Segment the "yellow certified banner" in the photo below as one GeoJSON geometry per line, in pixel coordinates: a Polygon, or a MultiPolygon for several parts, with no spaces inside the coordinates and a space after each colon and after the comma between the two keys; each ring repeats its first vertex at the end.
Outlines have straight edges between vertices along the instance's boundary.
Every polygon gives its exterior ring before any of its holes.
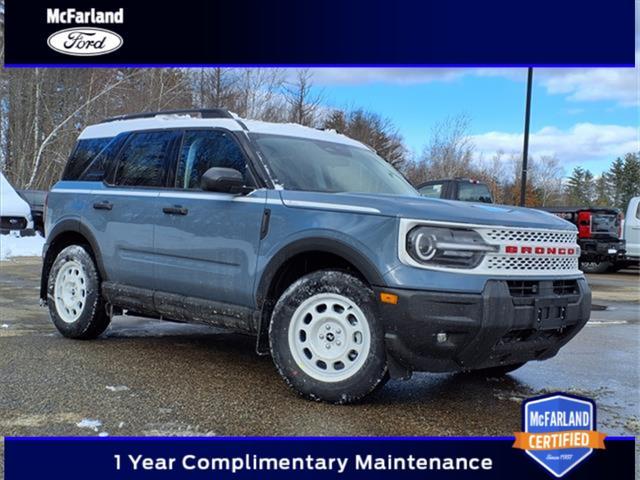
{"type": "Polygon", "coordinates": [[[600,432],[588,430],[572,430],[566,431],[543,433],[514,432],[515,440],[513,448],[528,450],[554,450],[559,449],[582,448],[605,449],[604,441],[606,434],[600,432]]]}

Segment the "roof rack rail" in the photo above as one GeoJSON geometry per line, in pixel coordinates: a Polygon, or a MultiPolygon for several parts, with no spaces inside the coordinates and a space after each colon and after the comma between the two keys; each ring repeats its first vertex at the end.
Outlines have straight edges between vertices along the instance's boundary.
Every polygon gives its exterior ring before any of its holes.
{"type": "Polygon", "coordinates": [[[234,117],[227,110],[220,108],[215,108],[211,109],[191,109],[169,110],[131,114],[115,116],[102,120],[101,124],[114,121],[135,119],[150,118],[162,115],[196,114],[200,114],[200,118],[226,118],[233,119],[234,117]]]}

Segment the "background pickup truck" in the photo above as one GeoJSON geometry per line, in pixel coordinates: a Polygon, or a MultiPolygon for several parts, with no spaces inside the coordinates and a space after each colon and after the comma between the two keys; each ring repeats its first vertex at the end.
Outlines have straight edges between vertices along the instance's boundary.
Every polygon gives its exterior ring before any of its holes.
{"type": "Polygon", "coordinates": [[[622,238],[622,216],[620,210],[609,208],[573,207],[549,207],[540,209],[547,211],[575,224],[578,228],[578,243],[581,249],[580,268],[584,273],[603,273],[607,271],[617,270],[625,259],[625,242],[622,238]]]}
{"type": "Polygon", "coordinates": [[[35,230],[44,236],[44,220],[43,222],[46,197],[49,191],[35,190],[17,190],[17,193],[28,203],[30,208],[35,230]]]}
{"type": "Polygon", "coordinates": [[[454,178],[452,179],[443,179],[428,181],[417,186],[416,188],[422,196],[430,198],[438,198],[454,200],[488,203],[493,203],[491,192],[486,184],[477,180],[465,178],[454,178]]]}

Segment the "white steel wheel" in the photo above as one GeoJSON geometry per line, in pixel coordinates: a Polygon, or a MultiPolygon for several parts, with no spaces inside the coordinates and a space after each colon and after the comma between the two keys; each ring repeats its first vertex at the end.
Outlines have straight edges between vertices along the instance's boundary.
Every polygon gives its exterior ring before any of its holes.
{"type": "Polygon", "coordinates": [[[77,260],[67,260],[60,268],[56,276],[54,286],[54,296],[55,306],[58,314],[63,321],[67,323],[75,323],[81,315],[87,303],[87,276],[83,267],[77,260]]]}
{"type": "Polygon", "coordinates": [[[288,333],[289,348],[295,361],[304,373],[321,382],[337,382],[345,380],[356,374],[364,364],[369,354],[371,346],[371,334],[368,321],[362,310],[352,301],[346,297],[335,293],[319,293],[302,302],[292,316],[288,333]]]}

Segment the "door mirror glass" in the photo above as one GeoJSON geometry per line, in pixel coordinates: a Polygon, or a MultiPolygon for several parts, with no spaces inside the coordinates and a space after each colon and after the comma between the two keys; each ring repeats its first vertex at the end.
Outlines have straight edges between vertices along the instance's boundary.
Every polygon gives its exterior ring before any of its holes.
{"type": "Polygon", "coordinates": [[[207,170],[203,175],[201,179],[201,189],[207,191],[229,193],[244,193],[246,190],[244,183],[243,175],[237,170],[229,168],[213,167],[207,170]]]}

